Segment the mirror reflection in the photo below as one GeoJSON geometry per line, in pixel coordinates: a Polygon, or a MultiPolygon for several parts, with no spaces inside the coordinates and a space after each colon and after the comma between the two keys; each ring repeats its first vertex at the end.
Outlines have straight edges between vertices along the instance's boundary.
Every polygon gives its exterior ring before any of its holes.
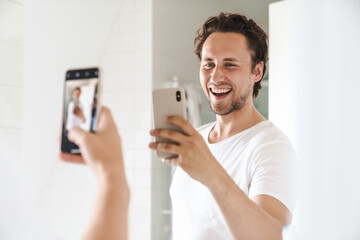
{"type": "Polygon", "coordinates": [[[1,188],[5,194],[1,198],[0,239],[25,239],[30,238],[61,239],[247,239],[255,237],[261,239],[338,239],[344,236],[357,239],[360,195],[356,190],[359,177],[356,156],[359,112],[356,107],[359,83],[351,69],[356,69],[360,33],[355,24],[359,22],[359,3],[349,0],[329,2],[325,5],[317,1],[262,1],[208,0],[191,1],[141,0],[80,1],[76,3],[36,0],[24,6],[23,0],[0,0],[0,62],[3,67],[0,85],[2,115],[0,121],[1,188]],[[74,80],[72,84],[64,85],[64,74],[69,69],[93,69],[98,67],[102,74],[87,83],[74,80]],[[68,152],[61,151],[61,142],[72,143],[68,152]],[[164,91],[155,103],[153,90],[164,91]],[[99,103],[103,106],[101,113],[95,109],[99,103]],[[96,124],[96,113],[100,113],[99,124],[96,124]],[[172,157],[159,158],[160,152],[172,157]],[[99,126],[95,134],[93,126],[99,126]]]}

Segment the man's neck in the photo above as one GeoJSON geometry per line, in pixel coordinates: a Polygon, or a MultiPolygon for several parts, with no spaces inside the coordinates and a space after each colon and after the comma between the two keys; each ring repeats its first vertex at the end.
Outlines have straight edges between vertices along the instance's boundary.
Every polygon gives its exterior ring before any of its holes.
{"type": "Polygon", "coordinates": [[[255,125],[262,121],[266,120],[256,109],[254,105],[251,100],[251,102],[246,104],[242,109],[238,110],[226,115],[216,115],[216,124],[209,134],[208,139],[209,143],[214,143],[219,142],[226,139],[255,125]]]}

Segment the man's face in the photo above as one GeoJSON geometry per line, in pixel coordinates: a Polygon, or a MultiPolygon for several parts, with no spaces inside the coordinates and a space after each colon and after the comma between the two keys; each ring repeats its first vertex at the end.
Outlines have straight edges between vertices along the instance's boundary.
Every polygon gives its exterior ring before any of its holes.
{"type": "Polygon", "coordinates": [[[254,75],[251,70],[251,56],[246,43],[246,39],[242,34],[236,33],[220,33],[216,32],[211,34],[204,43],[202,50],[202,55],[200,70],[200,79],[202,87],[207,97],[213,112],[219,115],[226,115],[232,112],[239,110],[245,105],[248,100],[252,100],[252,94],[254,82],[254,75]]]}
{"type": "Polygon", "coordinates": [[[75,99],[79,99],[80,95],[81,95],[81,91],[79,89],[75,89],[73,92],[73,98],[75,99]]]}

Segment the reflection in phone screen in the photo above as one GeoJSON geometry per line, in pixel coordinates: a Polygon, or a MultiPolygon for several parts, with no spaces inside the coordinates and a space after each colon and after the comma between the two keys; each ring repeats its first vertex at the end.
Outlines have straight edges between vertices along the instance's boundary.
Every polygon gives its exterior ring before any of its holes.
{"type": "Polygon", "coordinates": [[[74,127],[79,127],[86,131],[95,131],[95,119],[97,108],[98,78],[86,78],[84,79],[67,79],[65,82],[64,105],[63,114],[62,139],[62,144],[61,149],[63,152],[67,152],[76,154],[80,153],[79,147],[73,142],[68,139],[68,132],[74,127]]]}

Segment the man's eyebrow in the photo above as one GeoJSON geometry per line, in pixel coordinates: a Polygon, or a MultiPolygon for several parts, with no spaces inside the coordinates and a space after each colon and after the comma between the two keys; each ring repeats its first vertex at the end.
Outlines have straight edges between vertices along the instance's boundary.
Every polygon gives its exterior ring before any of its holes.
{"type": "Polygon", "coordinates": [[[212,61],[214,60],[209,57],[206,58],[204,58],[203,61],[212,61]]]}
{"type": "MultiPolygon", "coordinates": [[[[233,62],[237,62],[239,61],[235,58],[226,58],[222,60],[225,61],[229,62],[229,61],[233,62]]],[[[213,59],[209,57],[207,57],[202,60],[203,61],[213,61],[213,59]]]]}
{"type": "Polygon", "coordinates": [[[228,61],[237,62],[239,61],[235,58],[225,58],[224,61],[228,61]]]}

